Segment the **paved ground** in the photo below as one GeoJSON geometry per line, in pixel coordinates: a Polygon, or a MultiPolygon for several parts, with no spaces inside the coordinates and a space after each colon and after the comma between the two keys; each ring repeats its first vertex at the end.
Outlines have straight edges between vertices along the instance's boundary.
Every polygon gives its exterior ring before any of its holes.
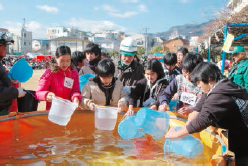
{"type": "MultiPolygon", "coordinates": [[[[36,88],[38,84],[38,82],[43,73],[44,73],[45,69],[41,69],[43,70],[33,70],[33,76],[26,82],[21,84],[22,87],[27,90],[36,90],[36,88]]],[[[45,110],[45,101],[41,101],[38,106],[38,110],[45,110]]]]}

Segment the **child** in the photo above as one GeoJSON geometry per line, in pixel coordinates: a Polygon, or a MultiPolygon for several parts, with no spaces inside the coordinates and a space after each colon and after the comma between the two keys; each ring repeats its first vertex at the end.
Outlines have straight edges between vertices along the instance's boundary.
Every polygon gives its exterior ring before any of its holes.
{"type": "Polygon", "coordinates": [[[86,57],[85,52],[77,51],[75,51],[72,55],[71,60],[72,58],[72,63],[76,66],[77,70],[79,73],[79,75],[88,74],[94,74],[94,73],[90,68],[85,65],[86,63],[86,57]]]}
{"type": "Polygon", "coordinates": [[[197,65],[203,61],[202,57],[198,54],[193,52],[190,52],[184,57],[182,65],[182,72],[183,74],[176,76],[176,77],[163,92],[161,96],[159,96],[160,107],[159,110],[163,111],[167,111],[168,105],[171,99],[174,95],[176,93],[178,93],[178,97],[179,103],[178,107],[179,107],[178,113],[186,115],[192,112],[193,111],[193,107],[196,103],[200,97],[202,93],[200,89],[194,84],[190,81],[190,74],[197,65]]]}
{"type": "Polygon", "coordinates": [[[84,108],[94,111],[96,106],[98,105],[105,106],[109,105],[112,106],[118,106],[118,110],[121,111],[125,108],[127,101],[125,97],[123,89],[123,85],[118,79],[114,77],[115,71],[115,66],[111,59],[104,59],[99,62],[99,63],[96,69],[96,76],[93,80],[89,80],[85,85],[82,90],[82,104],[84,108]]]}
{"type": "Polygon", "coordinates": [[[86,62],[86,66],[89,67],[95,74],[95,70],[98,64],[101,59],[101,50],[98,44],[96,44],[91,42],[86,45],[86,48],[84,52],[86,56],[87,61],[86,62]]]}
{"type": "Polygon", "coordinates": [[[135,88],[131,90],[131,92],[129,102],[129,109],[126,115],[133,115],[134,111],[133,109],[135,101],[136,103],[139,98],[140,100],[140,107],[144,106],[145,107],[149,107],[156,110],[159,105],[158,95],[163,92],[164,89],[168,86],[169,82],[165,79],[162,64],[156,59],[151,59],[148,63],[146,68],[145,69],[145,78],[141,79],[137,84],[135,88]]]}
{"type": "Polygon", "coordinates": [[[183,47],[181,47],[177,52],[177,65],[181,70],[182,68],[182,63],[183,59],[189,51],[188,50],[187,48],[183,47]]]}
{"type": "Polygon", "coordinates": [[[40,79],[36,91],[36,98],[39,100],[45,100],[46,102],[46,110],[49,110],[51,106],[52,97],[55,96],[61,97],[61,98],[69,100],[77,104],[78,104],[81,99],[81,97],[79,89],[79,78],[78,73],[71,65],[71,51],[69,47],[67,46],[61,46],[57,48],[55,55],[56,56],[51,65],[49,69],[47,69],[40,79]]]}
{"type": "Polygon", "coordinates": [[[180,68],[176,66],[177,62],[177,56],[176,54],[171,52],[172,53],[168,53],[163,57],[164,65],[164,69],[165,77],[169,83],[170,82],[178,75],[183,73],[182,72],[180,68]]]}

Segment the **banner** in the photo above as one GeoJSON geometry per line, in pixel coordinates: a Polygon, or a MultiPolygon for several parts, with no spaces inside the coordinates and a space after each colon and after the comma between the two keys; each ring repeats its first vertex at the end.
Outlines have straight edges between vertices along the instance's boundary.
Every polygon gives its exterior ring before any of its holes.
{"type": "Polygon", "coordinates": [[[228,53],[232,44],[233,40],[234,40],[234,36],[233,35],[228,33],[226,38],[222,49],[223,51],[228,53]]]}

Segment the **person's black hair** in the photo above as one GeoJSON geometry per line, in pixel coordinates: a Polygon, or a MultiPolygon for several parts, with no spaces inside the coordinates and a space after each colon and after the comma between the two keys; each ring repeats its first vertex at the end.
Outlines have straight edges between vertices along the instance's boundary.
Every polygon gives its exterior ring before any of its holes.
{"type": "Polygon", "coordinates": [[[101,49],[98,44],[92,43],[94,42],[89,42],[86,46],[86,47],[84,51],[85,53],[88,52],[92,52],[96,55],[94,56],[100,56],[101,54],[101,49]]]}
{"type": "Polygon", "coordinates": [[[203,59],[201,55],[195,52],[190,52],[188,53],[187,53],[185,57],[183,59],[182,65],[182,69],[186,70],[187,72],[191,73],[196,66],[200,63],[203,62],[203,59]]]}
{"type": "Polygon", "coordinates": [[[214,64],[210,62],[200,62],[202,63],[198,64],[192,72],[190,76],[192,82],[196,83],[197,81],[201,81],[206,84],[210,83],[209,82],[209,81],[213,81],[217,82],[221,80],[224,77],[221,72],[219,68],[214,64]]]}
{"type": "Polygon", "coordinates": [[[59,58],[60,56],[68,54],[71,55],[71,51],[70,47],[66,46],[61,46],[56,49],[56,53],[55,54],[56,58],[59,58]]]}
{"type": "Polygon", "coordinates": [[[183,47],[182,47],[178,49],[177,54],[179,52],[183,54],[184,57],[188,52],[189,52],[187,48],[183,47]]]}
{"type": "MultiPolygon", "coordinates": [[[[66,46],[61,46],[56,49],[56,53],[55,54],[56,58],[59,58],[61,56],[68,54],[71,56],[71,51],[70,47],[66,46]]],[[[55,59],[55,58],[51,58],[49,62],[49,65],[52,72],[57,72],[59,68],[55,59]]],[[[74,68],[72,64],[71,65],[71,69],[72,69],[74,68]]]]}
{"type": "Polygon", "coordinates": [[[157,80],[158,80],[164,77],[165,76],[163,68],[161,62],[158,62],[160,61],[156,59],[152,59],[150,60],[149,60],[146,67],[145,66],[145,70],[150,70],[157,73],[158,77],[157,80]]]}
{"type": "Polygon", "coordinates": [[[75,51],[72,55],[71,57],[72,63],[76,66],[78,66],[78,63],[81,63],[83,59],[86,59],[86,56],[84,52],[79,51],[75,51]]]}
{"type": "Polygon", "coordinates": [[[178,64],[177,63],[177,55],[175,53],[171,52],[169,54],[168,52],[165,56],[164,54],[163,60],[165,65],[170,65],[170,66],[178,64]]]}
{"type": "Polygon", "coordinates": [[[101,77],[105,77],[114,76],[115,72],[115,66],[112,60],[107,58],[108,59],[102,59],[98,64],[96,70],[97,75],[101,77]]]}

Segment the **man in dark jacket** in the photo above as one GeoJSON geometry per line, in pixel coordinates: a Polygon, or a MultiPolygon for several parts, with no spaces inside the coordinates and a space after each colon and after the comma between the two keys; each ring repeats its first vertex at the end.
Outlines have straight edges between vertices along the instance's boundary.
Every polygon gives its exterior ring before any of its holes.
{"type": "Polygon", "coordinates": [[[129,38],[125,38],[121,43],[120,48],[120,52],[121,56],[118,65],[117,77],[123,82],[123,86],[136,86],[137,82],[143,78],[144,78],[144,69],[142,65],[137,61],[136,62],[135,58],[137,51],[137,44],[136,40],[133,39],[128,37],[129,38]]]}
{"type": "MultiPolygon", "coordinates": [[[[0,116],[5,115],[7,115],[10,107],[12,103],[12,99],[14,99],[18,97],[22,97],[26,94],[21,87],[17,88],[11,86],[11,81],[8,77],[6,72],[5,69],[1,63],[0,64],[0,116]]],[[[6,45],[10,45],[11,44],[15,42],[9,37],[8,38],[8,34],[4,33],[0,33],[0,59],[2,62],[2,58],[6,56],[6,45]]]]}

